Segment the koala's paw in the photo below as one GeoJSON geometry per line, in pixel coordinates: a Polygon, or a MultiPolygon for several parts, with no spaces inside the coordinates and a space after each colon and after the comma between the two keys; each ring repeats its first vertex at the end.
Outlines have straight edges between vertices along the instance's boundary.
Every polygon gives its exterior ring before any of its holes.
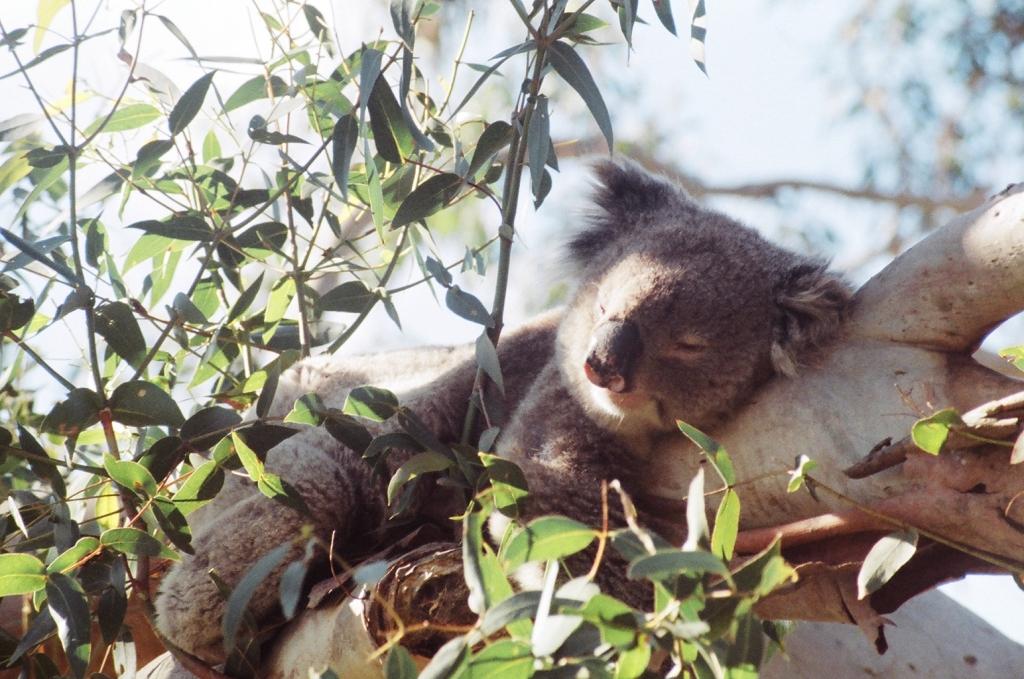
{"type": "Polygon", "coordinates": [[[177,647],[211,664],[217,664],[225,660],[222,633],[222,623],[225,607],[224,600],[207,573],[208,566],[201,557],[185,558],[182,563],[176,564],[163,579],[155,602],[156,625],[160,634],[177,647]]]}

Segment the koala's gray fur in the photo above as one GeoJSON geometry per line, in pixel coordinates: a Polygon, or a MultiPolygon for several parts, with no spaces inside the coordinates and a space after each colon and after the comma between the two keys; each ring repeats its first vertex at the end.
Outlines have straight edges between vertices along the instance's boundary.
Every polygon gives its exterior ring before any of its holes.
{"type": "MultiPolygon", "coordinates": [[[[503,337],[499,347],[511,417],[500,438],[497,452],[521,465],[529,483],[528,516],[557,512],[599,526],[601,482],[617,478],[630,494],[643,495],[643,461],[665,436],[678,436],[677,419],[711,432],[773,374],[792,375],[801,361],[835,334],[850,297],[848,287],[820,263],[780,248],[729,218],[698,206],[679,188],[627,161],[599,163],[594,215],[569,246],[579,282],[577,295],[564,311],[550,313],[503,337]]],[[[212,661],[222,658],[220,627],[224,604],[205,572],[212,566],[232,586],[260,556],[294,536],[307,518],[254,492],[248,483],[238,481],[202,511],[193,542],[197,553],[172,569],[162,584],[157,606],[161,631],[182,648],[212,661]]],[[[339,407],[352,386],[369,383],[392,388],[442,442],[457,441],[476,367],[471,347],[404,352],[346,359],[323,357],[302,362],[281,379],[274,414],[283,415],[300,395],[316,391],[330,406],[339,407]]],[[[334,544],[343,555],[376,536],[386,517],[385,479],[373,475],[366,463],[320,428],[307,428],[269,451],[266,465],[300,491],[315,520],[315,532],[326,541],[335,530],[334,544]]],[[[604,589],[636,603],[644,594],[627,584],[615,559],[597,578],[604,589]]],[[[259,620],[273,611],[280,571],[268,578],[253,598],[252,611],[259,620]]],[[[653,528],[676,517],[641,516],[653,528]]]]}

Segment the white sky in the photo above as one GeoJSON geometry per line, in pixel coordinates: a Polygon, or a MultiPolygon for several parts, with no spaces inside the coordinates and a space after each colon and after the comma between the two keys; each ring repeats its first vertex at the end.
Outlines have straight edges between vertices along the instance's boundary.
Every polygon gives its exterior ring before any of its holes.
{"type": "MultiPolygon", "coordinates": [[[[658,156],[680,159],[685,167],[711,182],[748,181],[781,177],[831,180],[854,185],[860,173],[854,127],[836,123],[840,103],[821,77],[822,60],[832,57],[835,23],[842,14],[842,3],[780,3],[760,0],[746,3],[708,1],[709,19],[708,65],[711,77],[706,79],[690,61],[685,40],[674,38],[655,24],[637,28],[636,49],[626,65],[624,45],[604,51],[598,79],[612,112],[617,140],[638,142],[658,138],[658,156]]],[[[541,307],[558,272],[557,242],[581,207],[580,197],[587,184],[578,162],[565,164],[540,215],[524,204],[518,226],[520,235],[510,297],[510,323],[541,307]]],[[[261,34],[250,3],[239,0],[164,0],[158,10],[173,19],[202,55],[253,55],[253,33],[261,34]]],[[[472,340],[479,328],[449,314],[438,324],[440,309],[424,288],[397,299],[408,332],[403,335],[379,312],[344,351],[472,340]]],[[[977,576],[942,589],[1023,644],[1024,595],[1007,577],[977,576]]],[[[365,29],[381,25],[391,34],[385,3],[366,0],[316,2],[339,29],[343,52],[347,53],[376,31],[365,29]]],[[[505,2],[477,2],[478,16],[466,59],[482,62],[519,38],[509,33],[505,2]]],[[[842,248],[830,253],[841,266],[844,259],[854,260],[876,222],[877,212],[835,200],[816,198],[803,205],[831,213],[843,210],[842,248]]],[[[192,63],[178,60],[186,52],[154,21],[147,28],[144,60],[166,72],[183,90],[197,76],[192,63]]],[[[746,201],[722,201],[722,208],[792,245],[799,243],[787,226],[785,211],[746,201]]],[[[563,98],[553,110],[553,131],[561,137],[596,135],[596,128],[585,118],[571,115],[581,107],[573,95],[563,98]]],[[[97,61],[83,63],[84,79],[98,90],[111,93],[119,87],[125,69],[108,54],[97,54],[97,61]]],[[[17,77],[0,81],[0,91],[9,114],[31,110],[31,100],[17,77]]],[[[36,2],[6,0],[1,17],[8,30],[33,22],[36,2]]],[[[59,57],[45,73],[47,95],[58,99],[66,82],[59,57]]],[[[475,281],[467,274],[457,282],[488,300],[491,281],[475,281]]],[[[103,2],[101,13],[120,11],[125,2],[103,2]]],[[[5,50],[0,56],[2,73],[14,67],[5,50]]],[[[678,25],[686,3],[674,1],[678,25]]],[[[507,81],[514,86],[519,76],[510,72],[507,81]]],[[[217,75],[217,83],[228,83],[231,77],[217,75]]],[[[608,30],[605,39],[616,40],[616,31],[608,30]]],[[[0,204],[0,214],[9,214],[9,208],[0,204]]]]}

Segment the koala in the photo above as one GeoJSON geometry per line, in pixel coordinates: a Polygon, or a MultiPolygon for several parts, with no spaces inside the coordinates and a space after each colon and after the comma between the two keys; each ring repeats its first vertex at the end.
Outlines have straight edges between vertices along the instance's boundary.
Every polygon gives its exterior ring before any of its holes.
{"type": "MultiPolygon", "coordinates": [[[[730,218],[699,206],[678,186],[627,161],[598,163],[593,212],[568,247],[578,291],[565,309],[553,311],[502,337],[499,347],[509,414],[495,450],[522,467],[530,488],[524,518],[553,512],[600,526],[600,482],[617,479],[630,494],[642,495],[644,463],[668,436],[678,436],[677,419],[712,433],[773,375],[791,375],[837,332],[850,298],[849,288],[820,262],[777,247],[730,218]]],[[[160,631],[176,645],[213,663],[223,659],[220,625],[225,604],[206,571],[214,567],[223,580],[234,587],[252,563],[312,522],[314,534],[345,556],[379,539],[388,514],[385,479],[321,428],[308,427],[271,449],[265,464],[298,490],[309,508],[309,517],[262,496],[246,481],[237,479],[195,517],[193,555],[173,567],[162,583],[156,606],[160,631]]],[[[283,415],[300,395],[316,391],[329,406],[340,407],[351,387],[369,383],[392,389],[442,443],[457,442],[476,370],[472,346],[353,357],[320,357],[300,362],[282,377],[271,415],[283,415]]],[[[645,594],[624,578],[624,563],[613,560],[597,576],[602,589],[636,604],[645,594]]],[[[258,621],[268,618],[275,608],[283,564],[255,591],[249,608],[258,621]]],[[[441,492],[423,497],[420,512],[451,515],[450,499],[441,492]]],[[[642,520],[655,531],[682,518],[643,511],[642,520]]],[[[293,559],[302,555],[301,545],[291,542],[293,559]]],[[[622,525],[622,511],[613,509],[613,523],[622,525]]],[[[502,527],[492,522],[492,536],[502,527]]]]}
{"type": "MultiPolygon", "coordinates": [[[[600,482],[618,479],[629,495],[641,495],[652,480],[643,477],[644,462],[666,437],[679,437],[678,420],[712,433],[773,375],[791,376],[812,353],[836,334],[850,300],[850,288],[823,264],[774,245],[731,218],[698,206],[682,189],[628,161],[598,164],[595,209],[586,228],[570,241],[569,252],[580,285],[559,323],[552,360],[542,369],[499,440],[498,453],[521,466],[530,486],[526,517],[559,512],[595,527],[601,524],[600,482]]],[[[638,604],[642,596],[624,579],[624,563],[613,564],[597,576],[604,589],[638,604]]],[[[679,522],[679,517],[642,515],[649,528],[679,522]]],[[[624,526],[620,512],[613,511],[613,520],[624,526]]],[[[492,521],[492,538],[501,527],[492,521]]]]}

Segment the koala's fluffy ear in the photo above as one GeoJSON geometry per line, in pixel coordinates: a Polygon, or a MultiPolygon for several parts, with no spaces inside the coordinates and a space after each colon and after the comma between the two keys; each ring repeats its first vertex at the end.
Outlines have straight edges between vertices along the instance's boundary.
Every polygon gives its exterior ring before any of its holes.
{"type": "Polygon", "coordinates": [[[694,204],[681,188],[666,179],[651,173],[633,161],[623,158],[616,160],[601,160],[592,167],[597,180],[593,198],[596,209],[592,215],[588,227],[576,235],[569,243],[570,251],[577,262],[584,263],[618,237],[644,224],[648,216],[668,208],[694,204]]]}
{"type": "Polygon", "coordinates": [[[789,377],[794,377],[804,355],[831,339],[837,332],[848,308],[852,293],[850,288],[840,276],[828,270],[825,264],[810,264],[804,263],[792,268],[777,289],[777,302],[780,313],[771,350],[771,358],[776,371],[789,377]]]}

